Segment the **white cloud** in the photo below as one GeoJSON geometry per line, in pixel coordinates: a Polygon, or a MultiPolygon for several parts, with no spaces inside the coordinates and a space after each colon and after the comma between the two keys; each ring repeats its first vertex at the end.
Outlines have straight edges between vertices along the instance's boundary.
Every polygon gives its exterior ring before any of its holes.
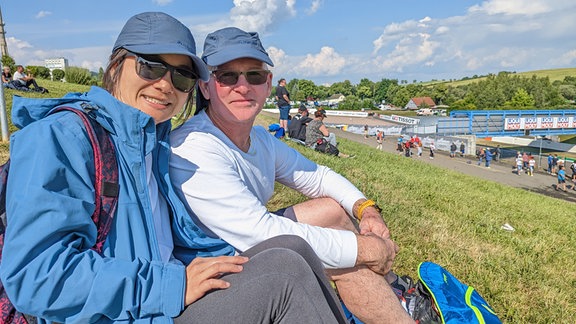
{"type": "Polygon", "coordinates": [[[169,4],[172,3],[173,0],[153,0],[153,3],[160,6],[164,6],[169,4]]]}
{"type": "Polygon", "coordinates": [[[307,14],[310,15],[311,15],[317,12],[321,6],[323,1],[324,0],[313,0],[310,7],[306,10],[307,14]]]}
{"type": "Polygon", "coordinates": [[[41,11],[37,13],[35,17],[36,18],[38,19],[43,18],[52,14],[52,12],[48,11],[41,11]]]}
{"type": "Polygon", "coordinates": [[[550,59],[550,64],[554,66],[572,66],[576,65],[576,49],[563,53],[560,57],[554,57],[550,59]]]}
{"type": "Polygon", "coordinates": [[[275,25],[280,23],[291,17],[296,16],[295,0],[234,0],[234,8],[231,9],[231,20],[233,21],[233,25],[245,30],[256,31],[263,33],[269,30],[275,25]]]}
{"type": "Polygon", "coordinates": [[[431,40],[431,35],[424,33],[406,35],[403,39],[398,42],[393,51],[392,51],[386,56],[376,60],[379,67],[385,71],[403,71],[405,66],[422,63],[428,66],[433,66],[434,64],[433,60],[431,59],[436,49],[439,45],[438,43],[431,40]]]}
{"type": "Polygon", "coordinates": [[[287,58],[286,53],[282,50],[272,46],[267,49],[267,52],[272,61],[273,62],[275,67],[285,65],[285,62],[287,58]]]}
{"type": "Polygon", "coordinates": [[[333,75],[339,74],[346,65],[346,59],[337,53],[333,48],[325,46],[321,48],[320,52],[317,54],[308,54],[294,69],[297,74],[304,76],[333,75]]]}
{"type": "MultiPolygon", "coordinates": [[[[482,74],[508,70],[517,71],[571,66],[575,61],[573,48],[566,49],[566,44],[573,44],[576,21],[574,17],[576,6],[573,0],[488,0],[470,8],[464,16],[456,16],[440,19],[426,17],[417,21],[413,20],[393,23],[385,26],[381,35],[373,41],[373,73],[399,72],[408,73],[449,73],[454,74],[460,72],[462,76],[473,74],[482,74]]],[[[368,72],[370,67],[363,67],[363,72],[368,72]]]]}
{"type": "Polygon", "coordinates": [[[10,56],[14,59],[17,64],[25,65],[35,65],[44,66],[44,59],[59,57],[63,57],[67,58],[71,66],[78,66],[86,68],[92,71],[97,71],[101,67],[105,68],[107,62],[102,62],[110,55],[111,46],[72,48],[68,49],[50,50],[40,50],[36,49],[29,43],[10,36],[7,40],[10,56]]]}
{"type": "Polygon", "coordinates": [[[505,15],[533,15],[545,13],[551,10],[547,1],[531,0],[492,0],[488,1],[484,1],[481,5],[476,5],[470,8],[468,12],[475,13],[484,13],[488,15],[504,14],[505,15]]]}

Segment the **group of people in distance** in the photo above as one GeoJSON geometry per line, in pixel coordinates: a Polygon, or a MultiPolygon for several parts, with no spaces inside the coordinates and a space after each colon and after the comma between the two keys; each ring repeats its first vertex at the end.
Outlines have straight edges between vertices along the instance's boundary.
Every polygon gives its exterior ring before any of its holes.
{"type": "Polygon", "coordinates": [[[47,89],[38,85],[33,75],[29,72],[25,72],[23,65],[16,65],[16,71],[12,76],[11,70],[9,66],[5,66],[3,67],[1,79],[2,79],[2,86],[6,88],[23,91],[34,91],[44,93],[48,93],[47,89]]]}
{"type": "MultiPolygon", "coordinates": [[[[102,323],[347,323],[340,300],[363,323],[424,323],[434,316],[429,299],[408,293],[411,283],[391,271],[400,247],[393,241],[376,202],[367,197],[347,179],[327,167],[315,163],[253,124],[272,88],[273,73],[268,68],[274,65],[256,33],[230,27],[207,34],[201,57],[196,55],[196,43],[189,29],[173,17],[161,12],[145,12],[129,18],[118,36],[104,74],[102,87],[92,87],[87,93],[72,93],[58,99],[13,98],[12,119],[24,128],[12,135],[6,204],[7,223],[0,272],[0,278],[9,297],[18,310],[47,322],[102,323]],[[85,111],[108,131],[115,148],[119,172],[119,188],[116,212],[101,254],[91,249],[98,237],[97,227],[91,218],[94,208],[94,155],[87,132],[74,112],[47,113],[57,106],[64,105],[85,111]],[[303,193],[309,200],[273,211],[266,207],[273,194],[275,181],[303,193]],[[173,118],[183,122],[172,130],[173,118]],[[196,108],[192,99],[196,89],[196,108]]],[[[314,119],[321,122],[324,114],[316,110],[314,119]]]]}

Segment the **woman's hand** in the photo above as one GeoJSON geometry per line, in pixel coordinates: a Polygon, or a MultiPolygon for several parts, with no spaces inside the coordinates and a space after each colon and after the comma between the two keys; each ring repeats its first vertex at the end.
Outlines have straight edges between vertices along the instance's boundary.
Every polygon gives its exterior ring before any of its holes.
{"type": "Polygon", "coordinates": [[[186,276],[187,280],[186,284],[185,301],[185,305],[188,306],[205,295],[208,291],[216,289],[227,289],[231,284],[219,278],[226,273],[237,273],[243,270],[242,265],[248,261],[248,258],[243,256],[221,256],[219,257],[210,257],[206,258],[198,257],[193,260],[186,268],[186,276]]]}

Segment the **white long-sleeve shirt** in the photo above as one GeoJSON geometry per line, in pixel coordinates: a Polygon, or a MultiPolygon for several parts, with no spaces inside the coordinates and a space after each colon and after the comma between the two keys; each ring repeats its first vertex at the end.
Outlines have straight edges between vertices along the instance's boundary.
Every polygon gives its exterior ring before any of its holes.
{"type": "Polygon", "coordinates": [[[312,247],[327,268],[347,268],[355,265],[357,254],[357,243],[355,234],[349,231],[330,229],[300,223],[273,214],[267,210],[266,205],[273,194],[275,180],[311,198],[329,197],[339,202],[348,213],[352,214],[352,205],[364,196],[353,184],[343,177],[327,167],[318,165],[274,137],[261,127],[254,127],[251,131],[251,144],[248,152],[244,152],[237,148],[227,136],[213,124],[205,112],[202,112],[171,133],[173,152],[170,162],[170,174],[175,185],[182,193],[189,206],[190,213],[196,222],[204,226],[207,233],[223,239],[233,246],[239,251],[243,251],[269,238],[284,234],[292,234],[304,238],[312,247]]]}

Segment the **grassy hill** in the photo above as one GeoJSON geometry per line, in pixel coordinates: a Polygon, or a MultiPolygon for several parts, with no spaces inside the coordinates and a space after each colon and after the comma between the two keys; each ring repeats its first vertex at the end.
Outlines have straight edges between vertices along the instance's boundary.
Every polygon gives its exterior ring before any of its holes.
{"type": "MultiPolygon", "coordinates": [[[[562,68],[558,69],[554,69],[540,70],[521,72],[515,73],[517,75],[530,78],[534,75],[537,77],[548,77],[551,82],[558,80],[563,80],[567,76],[576,76],[576,68],[562,68]]],[[[444,83],[448,85],[456,87],[458,86],[465,85],[483,80],[486,78],[484,77],[483,77],[473,79],[453,81],[444,81],[424,82],[423,85],[432,85],[440,83],[444,83]]]]}
{"type": "MultiPolygon", "coordinates": [[[[295,144],[287,143],[312,160],[330,167],[346,177],[383,208],[383,216],[391,230],[393,238],[401,248],[394,267],[397,273],[415,276],[419,262],[429,260],[441,264],[463,281],[477,289],[490,303],[505,323],[576,323],[576,221],[573,204],[447,170],[419,161],[380,151],[340,138],[341,150],[356,155],[356,159],[341,159],[321,154],[295,144]],[[503,231],[499,227],[505,223],[511,224],[517,229],[513,232],[503,231]]],[[[279,184],[269,206],[273,210],[303,201],[303,196],[279,184]]],[[[88,88],[73,86],[60,88],[61,84],[40,83],[52,91],[49,95],[33,95],[38,97],[59,96],[69,91],[81,91],[88,88]]],[[[259,123],[266,125],[276,120],[259,115],[259,123]]],[[[0,149],[7,153],[7,145],[0,149]]],[[[14,92],[6,91],[10,97],[14,92]]]]}

